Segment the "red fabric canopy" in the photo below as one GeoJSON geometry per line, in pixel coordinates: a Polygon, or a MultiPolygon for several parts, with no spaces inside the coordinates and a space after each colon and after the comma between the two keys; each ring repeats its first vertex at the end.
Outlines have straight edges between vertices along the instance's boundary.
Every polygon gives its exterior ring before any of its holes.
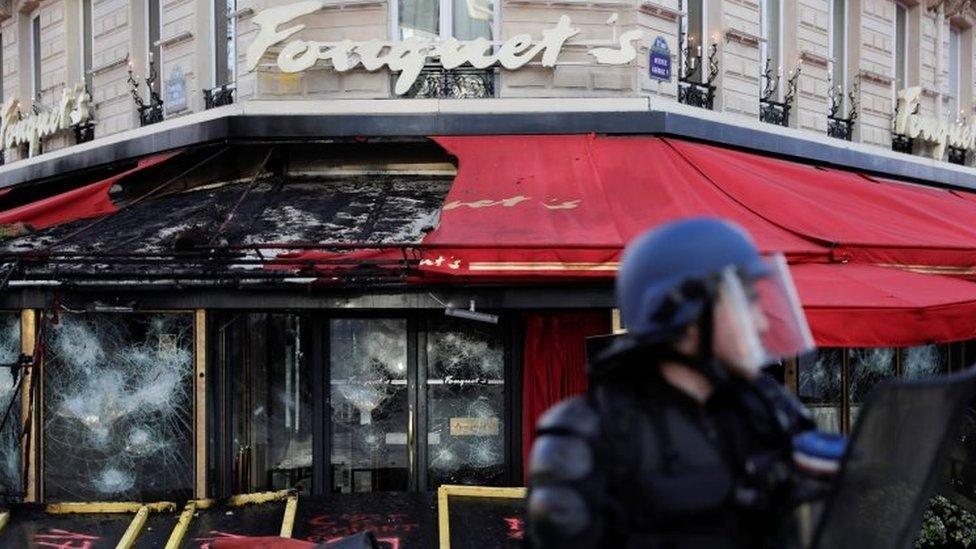
{"type": "Polygon", "coordinates": [[[804,264],[791,266],[791,271],[816,343],[820,346],[853,347],[911,346],[935,342],[949,342],[976,338],[976,284],[953,277],[920,274],[889,268],[849,263],[845,264],[804,264]]]}
{"type": "Polygon", "coordinates": [[[965,275],[976,266],[976,204],[969,200],[960,200],[949,192],[881,179],[867,179],[855,173],[819,168],[793,162],[681,140],[666,139],[667,143],[737,202],[759,214],[769,222],[833,248],[833,257],[896,266],[930,266],[953,267],[965,275]]]}
{"type": "Polygon", "coordinates": [[[101,216],[113,213],[118,210],[108,197],[109,189],[124,178],[137,172],[160,163],[176,154],[176,152],[171,152],[140,159],[135,167],[101,181],[21,206],[0,212],[0,224],[25,223],[37,229],[44,229],[52,226],[77,220],[101,216]]]}
{"type": "Polygon", "coordinates": [[[458,174],[447,198],[438,228],[427,236],[422,269],[443,274],[459,274],[487,279],[506,277],[610,278],[615,274],[623,245],[643,230],[669,220],[698,215],[712,215],[730,219],[747,228],[763,252],[782,251],[788,255],[817,343],[823,346],[902,346],[976,338],[976,284],[963,280],[917,273],[976,274],[976,200],[971,196],[832,169],[824,169],[698,143],[654,137],[570,136],[472,136],[435,138],[458,159],[458,174]]]}
{"type": "Polygon", "coordinates": [[[441,266],[424,265],[429,271],[485,277],[530,276],[613,277],[623,245],[643,230],[671,219],[708,214],[734,220],[750,230],[760,247],[767,251],[782,250],[796,259],[828,256],[826,247],[774,225],[733,200],[658,138],[606,138],[582,135],[563,136],[482,136],[440,137],[435,140],[458,158],[459,170],[443,208],[439,226],[422,241],[425,245],[449,246],[434,255],[443,259],[441,266]]]}

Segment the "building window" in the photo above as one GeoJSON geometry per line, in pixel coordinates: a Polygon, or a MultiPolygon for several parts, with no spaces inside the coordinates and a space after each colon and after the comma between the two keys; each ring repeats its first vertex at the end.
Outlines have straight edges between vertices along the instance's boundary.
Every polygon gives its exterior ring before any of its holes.
{"type": "MultiPolygon", "coordinates": [[[[773,71],[773,75],[778,79],[782,77],[785,69],[782,65],[781,36],[781,0],[763,0],[761,4],[761,24],[762,40],[760,50],[761,62],[764,69],[767,62],[773,71]]],[[[782,96],[782,86],[780,86],[772,100],[779,100],[782,96]]],[[[768,86],[765,74],[763,74],[762,87],[768,86]]]]}
{"type": "Polygon", "coordinates": [[[693,63],[694,67],[683,67],[684,71],[699,75],[706,69],[702,67],[705,52],[705,36],[707,36],[705,25],[705,0],[683,0],[683,10],[681,23],[682,27],[682,39],[681,48],[688,53],[687,57],[682,54],[681,59],[682,63],[693,63]]]}
{"type": "Polygon", "coordinates": [[[42,91],[41,76],[41,27],[39,14],[33,17],[31,21],[31,65],[32,87],[32,101],[38,100],[42,91]]]}
{"type": "Polygon", "coordinates": [[[17,313],[0,313],[0,421],[5,421],[0,432],[0,499],[20,496],[24,490],[21,481],[20,443],[19,438],[21,422],[21,389],[18,385],[18,377],[23,375],[23,371],[18,372],[17,368],[21,352],[20,317],[17,313]]]}
{"type": "Polygon", "coordinates": [[[214,88],[204,90],[205,108],[209,109],[233,103],[233,96],[236,85],[236,17],[237,5],[236,0],[216,0],[214,4],[214,22],[215,26],[214,39],[214,88]]]}
{"type": "Polygon", "coordinates": [[[313,449],[312,444],[312,380],[303,348],[303,320],[302,316],[287,314],[241,313],[219,323],[217,361],[223,368],[214,378],[227,380],[229,398],[224,401],[230,417],[229,455],[233,456],[231,489],[235,494],[293,488],[305,493],[311,493],[313,449]]]}
{"type": "Polygon", "coordinates": [[[950,26],[948,56],[948,87],[947,104],[948,116],[951,123],[964,116],[961,106],[962,89],[961,88],[961,33],[958,28],[950,26]]]}
{"type": "Polygon", "coordinates": [[[214,7],[215,29],[215,83],[217,87],[236,82],[236,18],[237,4],[236,0],[216,0],[214,7]]]}
{"type": "Polygon", "coordinates": [[[63,314],[56,321],[52,320],[44,328],[45,356],[43,395],[44,401],[44,492],[47,501],[164,501],[191,497],[193,474],[193,416],[194,322],[191,314],[63,314]]]}
{"type": "Polygon", "coordinates": [[[397,28],[395,32],[397,39],[412,39],[428,41],[453,37],[459,40],[472,40],[478,38],[494,40],[497,35],[497,3],[493,0],[400,0],[396,3],[397,9],[396,18],[397,28]]]}
{"type": "Polygon", "coordinates": [[[503,341],[496,327],[487,325],[463,324],[444,318],[431,321],[428,326],[426,359],[427,447],[428,489],[434,490],[441,484],[501,485],[505,480],[505,381],[505,362],[503,341]]]}
{"type": "Polygon", "coordinates": [[[830,56],[831,60],[829,76],[832,86],[839,91],[842,98],[847,89],[847,43],[846,39],[847,19],[847,0],[833,0],[831,4],[831,25],[830,56]]]}
{"type": "Polygon", "coordinates": [[[82,23],[81,30],[82,72],[82,76],[86,89],[90,93],[92,89],[92,78],[91,71],[93,67],[93,42],[94,38],[92,24],[92,0],[82,0],[81,5],[81,19],[82,23]]]}
{"type": "Polygon", "coordinates": [[[908,87],[908,79],[909,75],[908,66],[908,55],[909,51],[908,42],[908,26],[909,8],[901,3],[896,3],[895,32],[894,55],[894,75],[896,86],[896,91],[902,90],[908,87]]]}
{"type": "Polygon", "coordinates": [[[822,348],[811,354],[801,357],[798,362],[797,392],[800,399],[811,411],[818,428],[830,432],[842,432],[842,398],[844,349],[836,349],[822,348]]]}
{"type": "Polygon", "coordinates": [[[433,315],[407,313],[357,317],[244,313],[212,315],[211,330],[217,329],[212,345],[211,392],[218,418],[225,417],[218,429],[230,433],[215,451],[219,494],[289,488],[312,494],[394,491],[429,491],[443,484],[506,485],[518,477],[512,457],[512,419],[508,380],[512,374],[508,329],[506,325],[485,325],[433,315]]]}
{"type": "MultiPolygon", "coordinates": [[[[393,4],[391,35],[398,40],[408,40],[431,41],[452,38],[463,40],[483,39],[494,43],[498,35],[499,3],[494,0],[399,0],[393,4]]],[[[424,98],[477,98],[496,97],[495,68],[479,69],[468,65],[448,70],[436,65],[429,65],[422,70],[413,86],[405,93],[405,97],[424,98]]]]}
{"type": "Polygon", "coordinates": [[[330,399],[332,407],[331,466],[331,491],[335,493],[408,490],[412,447],[408,388],[408,337],[406,321],[402,319],[336,319],[329,322],[330,348],[330,399]]]}
{"type": "Polygon", "coordinates": [[[818,428],[833,432],[850,432],[855,424],[862,405],[871,389],[882,381],[899,377],[910,378],[928,377],[949,372],[951,367],[962,368],[965,364],[966,344],[937,345],[933,344],[902,349],[884,348],[822,348],[797,360],[797,395],[811,411],[818,428]]]}
{"type": "Polygon", "coordinates": [[[161,64],[160,47],[159,43],[161,35],[161,9],[159,0],[146,0],[146,22],[148,31],[147,36],[147,67],[154,66],[154,72],[153,76],[155,76],[150,83],[151,90],[159,96],[161,93],[161,64]]]}

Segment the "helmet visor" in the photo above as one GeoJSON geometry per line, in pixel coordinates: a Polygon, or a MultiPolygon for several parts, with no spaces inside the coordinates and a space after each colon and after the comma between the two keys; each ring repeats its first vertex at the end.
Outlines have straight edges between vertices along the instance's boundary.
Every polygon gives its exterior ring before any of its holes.
{"type": "Polygon", "coordinates": [[[814,348],[813,340],[785,259],[781,254],[762,259],[767,263],[769,274],[759,279],[743,279],[734,265],[723,271],[715,312],[715,352],[720,359],[747,372],[757,372],[763,367],[785,358],[806,353],[814,348]]]}

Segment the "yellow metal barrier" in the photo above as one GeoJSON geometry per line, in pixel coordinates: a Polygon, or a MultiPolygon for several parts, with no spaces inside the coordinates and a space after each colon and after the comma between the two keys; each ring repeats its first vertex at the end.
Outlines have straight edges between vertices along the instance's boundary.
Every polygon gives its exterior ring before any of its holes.
{"type": "Polygon", "coordinates": [[[438,488],[438,505],[439,545],[441,549],[450,549],[450,529],[448,504],[449,496],[502,498],[517,499],[524,499],[527,494],[527,489],[523,487],[491,487],[475,486],[443,485],[438,488]]]}
{"type": "Polygon", "coordinates": [[[178,549],[182,543],[191,522],[198,507],[198,501],[190,501],[185,505],[184,509],[180,515],[174,528],[169,537],[164,549],[178,549]]]}
{"type": "Polygon", "coordinates": [[[226,505],[234,507],[238,507],[251,504],[258,504],[284,500],[292,493],[287,490],[280,490],[282,491],[261,492],[245,494],[240,494],[232,496],[227,500],[226,505]]]}
{"type": "Polygon", "coordinates": [[[126,513],[137,513],[142,507],[147,507],[149,511],[155,513],[176,511],[176,504],[171,502],[142,503],[134,502],[68,502],[66,503],[53,503],[46,506],[45,511],[50,514],[103,514],[126,513]]]}
{"type": "Polygon", "coordinates": [[[115,549],[131,549],[142,530],[148,518],[149,510],[149,506],[142,506],[137,512],[129,526],[118,543],[115,549]]]}
{"type": "Polygon", "coordinates": [[[298,496],[295,492],[288,495],[288,496],[279,536],[283,538],[291,538],[297,511],[298,496]]]}

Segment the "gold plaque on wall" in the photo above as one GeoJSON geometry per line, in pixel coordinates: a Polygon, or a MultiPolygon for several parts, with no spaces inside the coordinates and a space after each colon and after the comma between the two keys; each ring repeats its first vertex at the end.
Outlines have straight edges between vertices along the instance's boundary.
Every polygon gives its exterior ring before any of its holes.
{"type": "Polygon", "coordinates": [[[500,423],[497,417],[482,418],[478,417],[457,417],[450,419],[450,434],[453,436],[498,436],[500,429],[500,423]]]}

